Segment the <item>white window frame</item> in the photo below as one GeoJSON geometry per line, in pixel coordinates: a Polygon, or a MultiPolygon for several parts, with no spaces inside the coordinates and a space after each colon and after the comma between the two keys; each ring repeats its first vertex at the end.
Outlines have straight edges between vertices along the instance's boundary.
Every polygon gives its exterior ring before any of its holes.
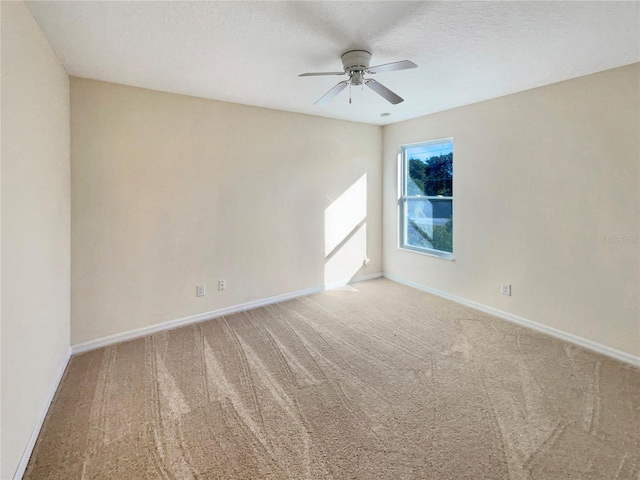
{"type": "Polygon", "coordinates": [[[439,139],[403,145],[400,148],[399,161],[399,204],[398,214],[399,219],[398,232],[398,248],[404,250],[450,260],[453,260],[453,252],[449,252],[433,249],[417,247],[406,243],[407,236],[406,205],[409,201],[416,200],[434,199],[443,200],[451,200],[452,210],[452,220],[454,216],[454,201],[453,196],[407,196],[408,181],[408,164],[407,151],[416,147],[432,145],[443,143],[449,143],[453,144],[453,137],[439,139]]]}

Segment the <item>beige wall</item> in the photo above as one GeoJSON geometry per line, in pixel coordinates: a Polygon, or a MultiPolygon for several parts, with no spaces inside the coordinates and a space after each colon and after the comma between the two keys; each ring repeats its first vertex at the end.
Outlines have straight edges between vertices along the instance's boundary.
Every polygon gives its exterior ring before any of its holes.
{"type": "Polygon", "coordinates": [[[640,250],[637,243],[606,243],[605,238],[635,237],[640,236],[640,64],[636,64],[388,126],[383,129],[384,270],[393,275],[556,328],[634,355],[640,354],[640,250]],[[400,145],[453,136],[454,142],[454,262],[398,249],[397,158],[400,145]],[[500,295],[500,282],[512,283],[512,297],[500,295]]]}
{"type": "Polygon", "coordinates": [[[71,84],[72,176],[72,344],[250,301],[340,281],[381,271],[381,127],[373,126],[183,96],[72,77],[71,84]],[[196,284],[206,284],[207,296],[196,298],[196,284]],[[217,292],[217,279],[227,279],[227,291],[217,292]],[[369,266],[361,267],[365,253],[372,259],[369,266]]]}
{"type": "Polygon", "coordinates": [[[1,286],[1,413],[2,433],[0,479],[12,479],[34,429],[43,412],[69,350],[70,191],[69,112],[69,78],[23,2],[1,2],[1,81],[2,85],[1,180],[1,286]]]}

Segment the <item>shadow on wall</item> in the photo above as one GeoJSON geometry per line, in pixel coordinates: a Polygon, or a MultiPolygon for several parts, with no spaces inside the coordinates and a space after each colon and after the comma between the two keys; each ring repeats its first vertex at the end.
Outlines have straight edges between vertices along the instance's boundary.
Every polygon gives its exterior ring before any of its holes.
{"type": "Polygon", "coordinates": [[[331,286],[349,281],[360,269],[366,256],[366,240],[367,236],[366,227],[367,201],[367,176],[365,173],[325,210],[325,251],[324,286],[331,286]]]}

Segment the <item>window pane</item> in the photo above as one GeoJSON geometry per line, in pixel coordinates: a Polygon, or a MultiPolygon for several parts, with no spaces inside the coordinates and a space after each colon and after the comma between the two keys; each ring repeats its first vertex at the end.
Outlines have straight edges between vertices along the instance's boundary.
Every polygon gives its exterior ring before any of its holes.
{"type": "Polygon", "coordinates": [[[453,147],[452,143],[437,144],[407,148],[405,153],[407,161],[406,169],[407,173],[406,186],[408,196],[453,196],[453,147]]]}
{"type": "Polygon", "coordinates": [[[410,199],[405,202],[406,238],[405,242],[407,246],[425,249],[432,249],[452,253],[453,242],[452,199],[410,199]]]}

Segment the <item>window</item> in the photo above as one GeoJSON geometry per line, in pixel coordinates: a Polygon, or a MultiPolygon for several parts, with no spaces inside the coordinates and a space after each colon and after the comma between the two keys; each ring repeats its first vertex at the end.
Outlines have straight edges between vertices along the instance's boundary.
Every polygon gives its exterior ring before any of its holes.
{"type": "Polygon", "coordinates": [[[453,249],[453,139],[440,140],[405,146],[402,147],[401,175],[401,208],[400,231],[400,247],[452,259],[453,249]]]}

